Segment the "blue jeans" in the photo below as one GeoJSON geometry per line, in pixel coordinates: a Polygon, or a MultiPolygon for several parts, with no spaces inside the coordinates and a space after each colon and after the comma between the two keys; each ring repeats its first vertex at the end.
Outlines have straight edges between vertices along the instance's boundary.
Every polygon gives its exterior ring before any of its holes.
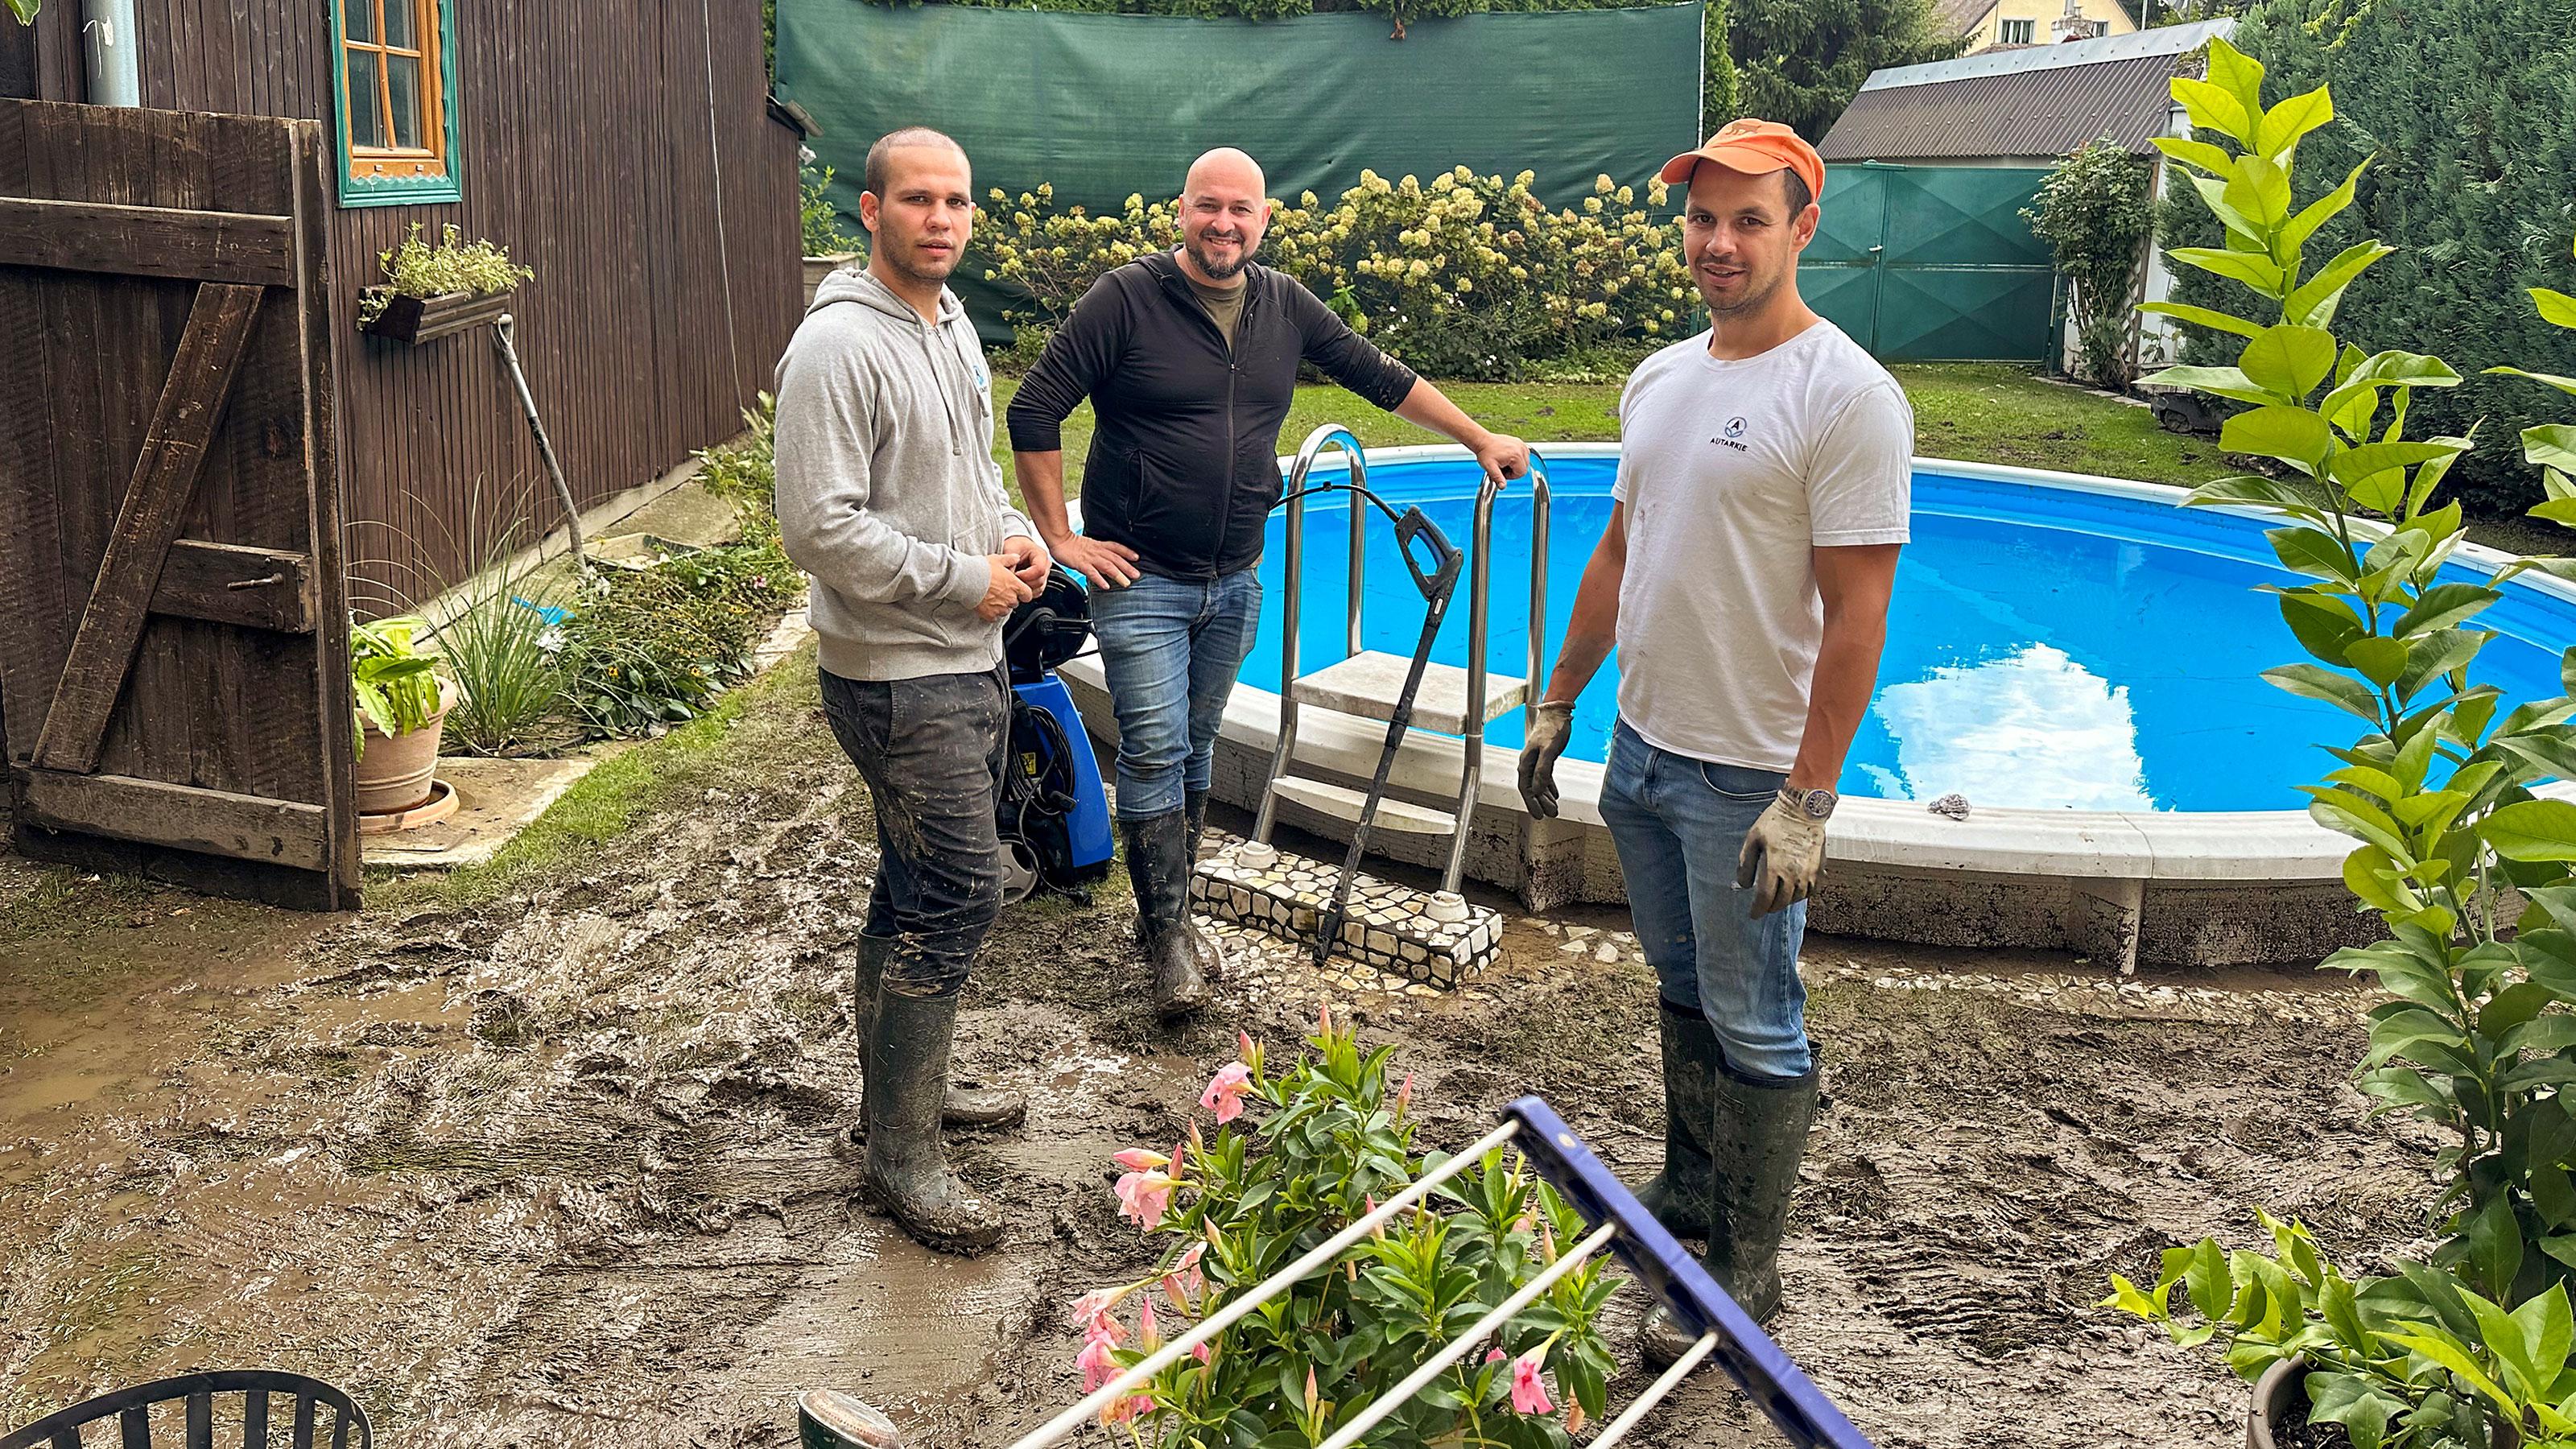
{"type": "Polygon", "coordinates": [[[1806,1074],[1813,1062],[1803,1023],[1804,989],[1796,968],[1806,917],[1805,901],[1756,919],[1750,915],[1753,892],[1735,884],[1742,839],[1774,798],[1786,775],[1701,761],[1662,750],[1646,742],[1622,719],[1614,729],[1600,808],[1619,857],[1635,930],[1665,1000],[1683,1011],[1698,1010],[1709,1020],[1735,1073],[1750,1078],[1788,1078],[1806,1074]]]}
{"type": "Polygon", "coordinates": [[[1087,598],[1120,737],[1116,766],[1118,819],[1139,821],[1183,808],[1186,792],[1207,791],[1212,780],[1212,758],[1225,703],[1257,631],[1262,593],[1255,568],[1247,568],[1207,581],[1176,580],[1145,573],[1123,588],[1092,588],[1087,598]]]}

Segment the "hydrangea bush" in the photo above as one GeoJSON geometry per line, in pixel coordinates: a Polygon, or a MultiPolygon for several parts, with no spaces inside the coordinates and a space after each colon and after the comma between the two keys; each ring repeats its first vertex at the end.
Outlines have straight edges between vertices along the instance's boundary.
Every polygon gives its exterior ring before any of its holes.
{"type": "MultiPolygon", "coordinates": [[[[1601,174],[1578,205],[1551,209],[1533,193],[1534,173],[1479,176],[1463,165],[1424,182],[1410,174],[1394,182],[1371,172],[1329,205],[1308,191],[1293,205],[1277,203],[1261,259],[1301,281],[1371,339],[1418,370],[1445,377],[1498,379],[1520,376],[1529,365],[1609,347],[1654,345],[1690,334],[1700,323],[1700,306],[1679,252],[1678,223],[1662,213],[1669,193],[1659,180],[1640,193],[1601,174]]],[[[997,190],[977,240],[987,255],[986,278],[1025,289],[1029,304],[1006,315],[1014,323],[1048,329],[1061,322],[1092,283],[1111,268],[1180,244],[1175,203],[1131,195],[1114,215],[1056,205],[1051,185],[1013,197],[997,190]]]]}
{"type": "MultiPolygon", "coordinates": [[[[1161,1346],[1397,1194],[1445,1160],[1440,1153],[1415,1156],[1410,1077],[1389,1088],[1387,1046],[1367,1053],[1327,1013],[1299,1059],[1274,1075],[1248,1037],[1201,1098],[1217,1129],[1208,1137],[1197,1124],[1168,1154],[1141,1148],[1119,1152],[1118,1207],[1159,1249],[1155,1268],[1135,1280],[1087,1292],[1071,1305],[1086,1393],[1094,1392],[1161,1346]]],[[[1440,1187],[1428,1204],[1398,1218],[1112,1404],[1103,1416],[1142,1445],[1265,1448],[1319,1444],[1550,1264],[1584,1231],[1583,1220],[1521,1161],[1498,1150],[1440,1187]]],[[[1371,1433],[1372,1446],[1479,1445],[1563,1449],[1586,1421],[1601,1416],[1613,1361],[1596,1319],[1621,1280],[1590,1259],[1568,1272],[1499,1332],[1496,1343],[1445,1372],[1371,1433]]]]}

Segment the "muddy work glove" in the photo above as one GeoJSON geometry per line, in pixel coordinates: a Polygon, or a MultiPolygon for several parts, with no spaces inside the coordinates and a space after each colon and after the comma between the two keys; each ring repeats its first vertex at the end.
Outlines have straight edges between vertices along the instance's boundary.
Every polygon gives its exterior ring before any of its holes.
{"type": "Polygon", "coordinates": [[[1553,774],[1555,763],[1567,747],[1574,704],[1569,701],[1542,702],[1532,707],[1528,716],[1527,740],[1519,760],[1519,788],[1529,813],[1536,819],[1552,819],[1558,815],[1559,797],[1553,774]]]}
{"type": "Polygon", "coordinates": [[[1794,792],[1784,789],[1749,830],[1740,849],[1737,887],[1754,891],[1750,916],[1759,918],[1808,897],[1824,863],[1825,818],[1808,813],[1794,792]]]}

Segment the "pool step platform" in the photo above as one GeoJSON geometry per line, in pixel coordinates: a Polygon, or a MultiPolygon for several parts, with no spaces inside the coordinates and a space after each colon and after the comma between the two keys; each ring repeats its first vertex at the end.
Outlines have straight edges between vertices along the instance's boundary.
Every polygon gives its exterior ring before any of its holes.
{"type": "MultiPolygon", "coordinates": [[[[1409,658],[1367,650],[1296,679],[1289,693],[1294,702],[1371,720],[1390,721],[1410,666],[1409,658]]],[[[1416,728],[1452,736],[1467,732],[1468,671],[1460,667],[1430,663],[1417,692],[1411,724],[1416,728]]],[[[1488,671],[1481,722],[1492,721],[1521,706],[1527,685],[1521,678],[1488,671]]]]}
{"type": "MultiPolygon", "coordinates": [[[[1355,825],[1367,800],[1364,791],[1308,777],[1282,774],[1272,784],[1272,794],[1281,800],[1295,804],[1355,825]]],[[[1450,812],[1394,798],[1382,798],[1372,824],[1372,831],[1446,838],[1454,833],[1457,819],[1450,812]]]]}
{"type": "MultiPolygon", "coordinates": [[[[1454,893],[1423,891],[1361,873],[1354,877],[1338,954],[1361,965],[1436,989],[1451,989],[1488,966],[1500,952],[1504,920],[1500,912],[1468,902],[1454,893]]],[[[1253,841],[1238,840],[1218,846],[1194,870],[1190,890],[1194,909],[1209,917],[1263,930],[1310,950],[1340,879],[1340,865],[1319,862],[1253,841]]],[[[1382,807],[1377,828],[1389,827],[1389,815],[1382,807]]]]}

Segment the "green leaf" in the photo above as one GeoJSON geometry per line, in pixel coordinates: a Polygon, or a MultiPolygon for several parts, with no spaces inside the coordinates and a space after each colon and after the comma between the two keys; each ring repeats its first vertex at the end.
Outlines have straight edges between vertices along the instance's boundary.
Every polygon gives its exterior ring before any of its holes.
{"type": "MultiPolygon", "coordinates": [[[[2312,494],[2293,482],[2254,475],[2239,475],[2196,486],[2184,500],[2185,507],[2239,507],[2267,509],[2321,523],[2327,516],[2312,494]]],[[[2576,578],[2576,559],[2569,561],[2569,575],[2576,578]]]]}
{"type": "Polygon", "coordinates": [[[2284,100],[2269,108],[2261,120],[2254,149],[2266,156],[2277,157],[2297,144],[2300,139],[2332,120],[2334,112],[2328,88],[2322,85],[2314,90],[2284,100]]]}
{"type": "Polygon", "coordinates": [[[2503,806],[2486,817],[2480,833],[2500,855],[2515,861],[2576,861],[2576,802],[2541,798],[2503,806]]]}
{"type": "Polygon", "coordinates": [[[2452,441],[2411,441],[2366,443],[2338,453],[2329,466],[2329,476],[2347,485],[2389,471],[2448,457],[2466,450],[2465,442],[2452,441]]]}
{"type": "Polygon", "coordinates": [[[2301,574],[2340,582],[2349,585],[2357,583],[2360,576],[2358,564],[2343,541],[2324,529],[2312,527],[2291,527],[2266,531],[2266,537],[2284,567],[2301,574]]]}
{"type": "Polygon", "coordinates": [[[2316,275],[2290,293],[2284,304],[2284,319],[2309,326],[2330,325],[2343,292],[2363,271],[2395,250],[2373,240],[2354,245],[2326,264],[2316,275]]]}
{"type": "Polygon", "coordinates": [[[2406,642],[2384,636],[2372,636],[2355,640],[2345,648],[2345,661],[2375,684],[2384,687],[2393,684],[2404,670],[2409,652],[2406,642]]]}
{"type": "Polygon", "coordinates": [[[2267,232],[2285,222],[2294,193],[2287,172],[2265,156],[2251,153],[2237,157],[2222,191],[2225,202],[2261,232],[2267,232]]]}
{"type": "Polygon", "coordinates": [[[2266,329],[2260,324],[2209,308],[2170,302],[2150,302],[2139,305],[2135,310],[2146,314],[2167,316],[2183,322],[2249,338],[2260,336],[2266,329]]]}
{"type": "Polygon", "coordinates": [[[2558,1012],[2539,1016],[2506,1033],[2496,1048],[2500,1054],[2520,1051],[2553,1052],[2576,1045],[2576,1017],[2558,1012]]]}
{"type": "Polygon", "coordinates": [[[2454,625],[2484,610],[2502,596],[2500,591],[2489,587],[2462,583],[2438,583],[2425,590],[2392,627],[2392,633],[2405,636],[2454,625]]]}
{"type": "Polygon", "coordinates": [[[2553,424],[2530,427],[2520,434],[2526,459],[2534,465],[2556,468],[2576,474],[2576,424],[2553,424]]]}
{"type": "Polygon", "coordinates": [[[2576,1313],[2572,1313],[2565,1284],[2561,1282],[2516,1308],[2510,1315],[2523,1332],[2531,1361],[2538,1368],[2552,1371],[2535,1386],[2535,1393],[2546,1390],[2568,1360],[2571,1348],[2576,1348],[2576,1313]]]}
{"type": "Polygon", "coordinates": [[[2230,367],[2177,366],[2164,369],[2140,381],[2143,386],[2180,387],[2262,406],[2277,400],[2239,368],[2230,367]]]}
{"type": "Polygon", "coordinates": [[[2190,1265],[2183,1279],[2187,1294],[2194,1308],[2205,1319],[2215,1322],[2226,1319],[2234,1306],[2236,1294],[2227,1256],[2214,1239],[2206,1237],[2193,1247],[2190,1265]]]}
{"type": "Polygon", "coordinates": [[[2364,684],[2348,675],[2313,665],[2293,664],[2262,671],[2262,678],[2289,692],[2335,704],[2376,726],[2383,723],[2376,698],[2364,684]]]}
{"type": "Polygon", "coordinates": [[[2221,444],[2228,451],[2276,458],[2314,468],[2324,457],[2333,441],[2322,417],[2301,408],[2274,405],[2255,408],[2229,418],[2222,427],[2221,444]]]}
{"type": "Polygon", "coordinates": [[[2266,70],[2260,61],[2237,49],[2223,37],[2213,39],[2208,55],[2206,73],[2210,81],[2237,100],[2250,119],[2258,119],[2264,114],[2259,91],[2266,70]]]}
{"type": "Polygon", "coordinates": [[[2472,661],[2490,635],[2480,630],[2439,630],[2411,642],[2407,665],[2395,682],[2401,701],[2409,700],[2433,681],[2465,667],[2472,661]]]}
{"type": "Polygon", "coordinates": [[[2457,1339],[2426,1327],[2410,1332],[2379,1332],[2374,1335],[2382,1341],[2421,1355],[2468,1383],[2472,1389],[2511,1412],[2518,1408],[2508,1394],[2476,1364],[2457,1339]]]}
{"type": "Polygon", "coordinates": [[[2261,388],[2291,399],[2304,398],[2333,371],[2337,350],[2334,335],[2322,329],[2284,325],[2267,328],[2244,348],[2238,365],[2244,375],[2261,388]]]}
{"type": "Polygon", "coordinates": [[[2224,177],[2231,169],[2234,157],[2221,147],[2194,139],[2167,137],[2152,138],[2152,144],[2166,155],[2215,176],[2224,177]]]}
{"type": "Polygon", "coordinates": [[[2363,634],[2361,623],[2350,605],[2325,593],[2302,589],[2281,589],[2278,597],[2283,618],[2302,646],[2319,659],[2342,660],[2346,645],[2363,634]]]}
{"type": "Polygon", "coordinates": [[[2368,157],[2355,166],[2345,182],[2301,211],[2286,224],[2279,239],[2284,256],[2296,254],[2313,234],[2327,222],[2350,206],[2355,198],[2358,178],[2371,163],[2368,157]]]}
{"type": "Polygon", "coordinates": [[[2536,287],[2529,290],[2541,317],[2556,327],[2576,330],[2576,297],[2549,289],[2536,287]]]}
{"type": "Polygon", "coordinates": [[[2176,77],[2170,83],[2170,94],[2185,110],[2197,128],[2219,132],[2247,146],[2253,143],[2253,124],[2243,101],[2218,85],[2186,77],[2176,77]]]}
{"type": "Polygon", "coordinates": [[[2312,797],[2308,813],[2322,825],[2369,842],[2399,859],[2411,859],[2412,854],[2397,826],[2382,812],[2357,795],[2328,788],[2302,786],[2312,797]]]}
{"type": "Polygon", "coordinates": [[[2195,247],[2171,249],[2168,254],[2173,261],[2240,282],[2267,297],[2281,296],[2285,278],[2282,270],[2266,256],[2220,249],[2195,247]]]}
{"type": "Polygon", "coordinates": [[[2576,396],[2576,378],[2526,371],[2522,369],[2505,366],[2485,368],[2486,373],[2517,376],[2555,388],[2572,396],[2576,396]]]}

